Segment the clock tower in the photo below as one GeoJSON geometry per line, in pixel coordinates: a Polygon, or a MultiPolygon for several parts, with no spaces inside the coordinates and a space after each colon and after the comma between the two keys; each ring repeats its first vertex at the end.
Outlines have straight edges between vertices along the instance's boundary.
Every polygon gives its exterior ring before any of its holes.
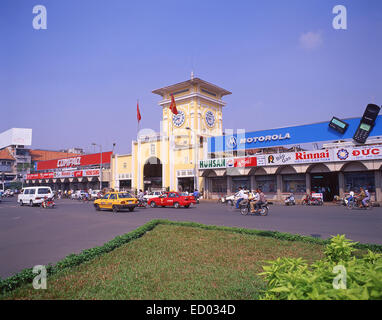
{"type": "Polygon", "coordinates": [[[222,108],[227,104],[222,100],[223,96],[231,94],[232,93],[206,81],[199,78],[194,78],[192,73],[191,79],[186,81],[158,89],[152,92],[159,95],[163,98],[159,103],[163,110],[162,133],[168,136],[179,136],[191,132],[183,132],[186,130],[193,132],[200,136],[207,137],[218,135],[222,135],[222,108]],[[174,115],[169,108],[171,101],[171,94],[173,94],[176,103],[178,114],[174,115]]]}

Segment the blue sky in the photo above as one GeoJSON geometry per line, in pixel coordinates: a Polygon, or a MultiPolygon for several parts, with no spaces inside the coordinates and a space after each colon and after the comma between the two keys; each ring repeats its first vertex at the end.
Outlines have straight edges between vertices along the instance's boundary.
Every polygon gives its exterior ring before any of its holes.
{"type": "Polygon", "coordinates": [[[158,131],[162,112],[158,105],[159,97],[150,92],[155,89],[189,79],[191,70],[199,77],[231,91],[232,95],[226,97],[223,122],[225,128],[241,128],[251,131],[330,120],[333,115],[342,118],[361,116],[367,103],[382,104],[382,0],[264,0],[236,1],[196,0],[192,1],[68,0],[1,0],[0,5],[0,95],[1,114],[0,133],[12,127],[33,128],[33,147],[48,149],[80,147],[92,153],[91,142],[102,144],[104,150],[111,150],[113,142],[117,142],[116,151],[120,154],[130,152],[131,141],[136,135],[136,100],[139,99],[142,117],[141,128],[151,128],[158,131]],[[336,30],[332,28],[333,8],[337,4],[346,5],[348,30],[336,30]],[[39,4],[47,7],[48,30],[33,30],[33,7],[39,4]]]}

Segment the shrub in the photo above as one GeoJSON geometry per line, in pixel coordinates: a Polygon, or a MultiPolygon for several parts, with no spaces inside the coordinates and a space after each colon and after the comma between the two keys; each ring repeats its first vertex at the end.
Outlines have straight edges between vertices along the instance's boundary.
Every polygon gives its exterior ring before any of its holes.
{"type": "Polygon", "coordinates": [[[344,235],[338,236],[332,238],[325,250],[325,258],[316,262],[309,266],[307,262],[300,258],[279,258],[274,261],[266,261],[267,265],[263,267],[264,271],[259,275],[264,275],[267,282],[267,289],[261,299],[282,300],[369,300],[382,299],[382,254],[375,253],[369,250],[367,254],[358,259],[353,256],[355,243],[350,240],[346,239],[344,235]]]}

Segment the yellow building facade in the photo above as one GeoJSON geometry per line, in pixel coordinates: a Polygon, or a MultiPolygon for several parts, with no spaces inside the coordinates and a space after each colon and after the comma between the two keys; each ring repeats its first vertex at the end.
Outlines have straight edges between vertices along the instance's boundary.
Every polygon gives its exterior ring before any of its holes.
{"type": "Polygon", "coordinates": [[[131,154],[123,155],[113,155],[111,163],[111,176],[110,187],[119,190],[170,190],[183,191],[204,190],[204,182],[198,170],[198,161],[207,157],[207,138],[213,136],[219,136],[223,134],[222,111],[226,103],[222,100],[225,95],[231,94],[231,92],[198,78],[192,76],[189,80],[155,90],[152,92],[162,97],[158,104],[162,111],[162,119],[160,123],[160,133],[145,129],[139,132],[136,140],[131,143],[131,154]],[[176,103],[178,114],[174,115],[169,108],[171,103],[171,95],[173,95],[176,103]]]}

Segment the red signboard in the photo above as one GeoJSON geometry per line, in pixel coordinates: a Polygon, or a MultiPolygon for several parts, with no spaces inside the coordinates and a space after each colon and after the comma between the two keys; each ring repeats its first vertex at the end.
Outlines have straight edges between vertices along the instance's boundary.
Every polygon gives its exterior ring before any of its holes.
{"type": "MultiPolygon", "coordinates": [[[[101,161],[101,153],[94,154],[84,155],[72,157],[53,160],[43,161],[37,162],[37,171],[42,170],[46,170],[62,168],[79,167],[84,166],[95,165],[99,165],[101,161]]],[[[112,152],[102,152],[102,163],[105,164],[110,163],[111,159],[112,152]]]]}
{"type": "Polygon", "coordinates": [[[29,180],[50,179],[63,178],[77,178],[82,177],[99,176],[101,170],[97,169],[92,169],[90,170],[82,170],[60,171],[46,173],[42,173],[28,174],[27,175],[26,179],[29,180]]]}
{"type": "Polygon", "coordinates": [[[243,158],[235,158],[234,161],[234,167],[253,167],[257,166],[257,158],[255,157],[247,157],[243,158]]]}

